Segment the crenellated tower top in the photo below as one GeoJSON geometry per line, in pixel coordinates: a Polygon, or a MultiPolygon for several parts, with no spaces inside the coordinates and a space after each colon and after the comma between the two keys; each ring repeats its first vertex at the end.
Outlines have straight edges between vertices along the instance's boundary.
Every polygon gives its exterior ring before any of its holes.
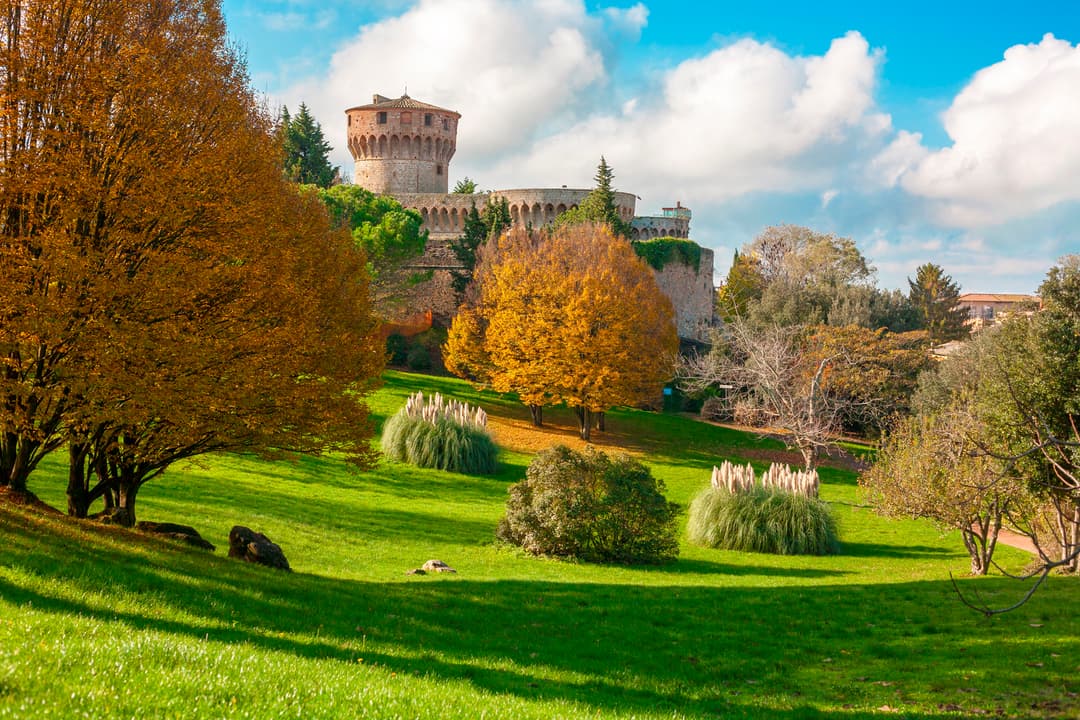
{"type": "Polygon", "coordinates": [[[456,150],[456,135],[459,113],[415,100],[407,95],[394,99],[375,94],[371,103],[346,110],[348,147],[354,159],[354,183],[379,194],[448,193],[448,165],[456,150]]]}

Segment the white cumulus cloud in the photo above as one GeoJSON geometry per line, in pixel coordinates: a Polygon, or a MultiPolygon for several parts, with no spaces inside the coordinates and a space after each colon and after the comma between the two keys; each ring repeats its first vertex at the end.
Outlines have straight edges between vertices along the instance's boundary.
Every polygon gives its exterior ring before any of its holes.
{"type": "Polygon", "coordinates": [[[870,137],[880,144],[891,125],[888,117],[876,111],[873,95],[881,57],[860,34],[853,32],[834,40],[825,55],[805,57],[791,56],[771,44],[744,39],[680,63],[665,75],[659,92],[624,105],[622,114],[599,112],[504,159],[494,171],[500,176],[524,171],[549,184],[570,173],[587,179],[602,153],[621,178],[621,188],[649,195],[654,204],[672,200],[672,194],[698,201],[727,199],[756,191],[790,192],[810,189],[825,192],[839,172],[857,162],[858,146],[870,137]]]}
{"type": "MultiPolygon", "coordinates": [[[[423,0],[403,13],[360,28],[357,35],[337,50],[325,75],[299,83],[281,93],[283,102],[293,105],[304,99],[322,123],[332,145],[344,149],[344,109],[369,102],[375,92],[396,98],[406,90],[413,98],[461,112],[465,118],[459,126],[459,157],[466,153],[477,163],[528,145],[540,129],[563,117],[570,122],[592,104],[592,97],[608,80],[602,33],[623,31],[630,26],[639,30],[648,15],[643,6],[591,16],[581,0],[544,0],[540,2],[509,2],[505,0],[423,0]],[[605,16],[623,30],[606,29],[605,16]]],[[[335,157],[348,167],[346,155],[335,157]]]]}
{"type": "Polygon", "coordinates": [[[1065,201],[1080,199],[1080,47],[1047,34],[1039,43],[1010,47],[1003,60],[978,72],[943,114],[943,123],[953,145],[934,151],[920,152],[911,145],[912,137],[899,137],[892,148],[894,159],[906,154],[911,163],[892,166],[892,172],[907,192],[934,201],[940,223],[960,227],[980,227],[1023,217],[1065,201]]]}

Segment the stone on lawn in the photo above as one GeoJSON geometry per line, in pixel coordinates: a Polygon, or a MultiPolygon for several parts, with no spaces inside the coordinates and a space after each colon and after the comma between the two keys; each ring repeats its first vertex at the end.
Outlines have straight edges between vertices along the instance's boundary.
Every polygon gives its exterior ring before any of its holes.
{"type": "Polygon", "coordinates": [[[284,570],[291,571],[289,564],[280,546],[274,543],[263,534],[254,532],[249,528],[242,526],[234,526],[229,534],[229,557],[238,558],[245,561],[264,565],[284,570]]]}

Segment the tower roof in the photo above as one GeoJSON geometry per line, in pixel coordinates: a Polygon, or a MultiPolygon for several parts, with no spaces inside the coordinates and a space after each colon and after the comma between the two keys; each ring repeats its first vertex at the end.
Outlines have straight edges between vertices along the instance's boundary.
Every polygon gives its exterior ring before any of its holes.
{"type": "Polygon", "coordinates": [[[416,110],[432,110],[450,114],[460,118],[460,114],[454,111],[418,101],[405,94],[396,99],[383,96],[379,94],[374,94],[372,103],[347,109],[346,112],[357,110],[411,109],[416,110]]]}

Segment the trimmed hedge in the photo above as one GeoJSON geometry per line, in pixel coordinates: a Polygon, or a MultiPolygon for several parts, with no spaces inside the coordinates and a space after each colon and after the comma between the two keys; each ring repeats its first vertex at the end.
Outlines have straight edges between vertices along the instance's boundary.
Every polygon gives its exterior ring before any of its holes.
{"type": "Polygon", "coordinates": [[[690,240],[670,237],[664,237],[647,240],[634,241],[632,245],[637,255],[646,261],[654,270],[661,271],[668,263],[677,259],[686,265],[694,267],[695,271],[700,270],[701,252],[701,247],[696,243],[690,240]]]}

